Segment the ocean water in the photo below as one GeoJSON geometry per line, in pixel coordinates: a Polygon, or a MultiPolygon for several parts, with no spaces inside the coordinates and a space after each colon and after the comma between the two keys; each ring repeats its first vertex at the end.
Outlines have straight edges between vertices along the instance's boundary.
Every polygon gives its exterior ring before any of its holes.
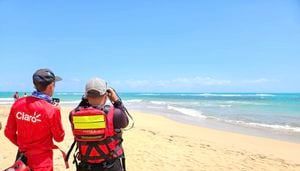
{"type": "MultiPolygon", "coordinates": [[[[248,132],[263,132],[263,136],[268,135],[272,137],[287,137],[285,139],[300,142],[300,93],[268,93],[264,94],[254,93],[118,93],[129,110],[138,110],[167,116],[175,120],[204,126],[224,129],[228,128],[230,130],[238,132],[240,130],[248,132]]],[[[53,96],[61,99],[61,105],[76,106],[79,102],[83,94],[82,92],[58,92],[53,96]]],[[[14,103],[12,98],[13,92],[0,92],[0,105],[10,104],[14,103]]],[[[20,95],[24,94],[21,91],[20,95]]]]}

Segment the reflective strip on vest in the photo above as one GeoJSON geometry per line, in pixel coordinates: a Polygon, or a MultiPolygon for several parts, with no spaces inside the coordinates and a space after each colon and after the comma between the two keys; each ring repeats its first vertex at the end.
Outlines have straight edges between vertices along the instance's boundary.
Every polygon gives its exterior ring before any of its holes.
{"type": "Polygon", "coordinates": [[[104,115],[92,115],[90,116],[73,116],[74,129],[102,129],[106,128],[106,125],[104,115]]]}

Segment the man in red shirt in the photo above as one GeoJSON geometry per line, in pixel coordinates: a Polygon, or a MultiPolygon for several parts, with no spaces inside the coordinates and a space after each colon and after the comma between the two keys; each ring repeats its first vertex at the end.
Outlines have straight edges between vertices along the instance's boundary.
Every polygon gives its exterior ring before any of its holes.
{"type": "Polygon", "coordinates": [[[18,154],[23,153],[27,158],[27,165],[34,171],[53,171],[53,147],[54,149],[53,139],[58,142],[63,141],[65,133],[62,126],[60,108],[52,102],[52,96],[54,92],[55,82],[61,80],[61,78],[57,76],[49,69],[38,69],[33,75],[33,83],[36,89],[31,96],[24,97],[19,99],[12,105],[5,130],[5,136],[14,144],[18,147],[18,154]]]}

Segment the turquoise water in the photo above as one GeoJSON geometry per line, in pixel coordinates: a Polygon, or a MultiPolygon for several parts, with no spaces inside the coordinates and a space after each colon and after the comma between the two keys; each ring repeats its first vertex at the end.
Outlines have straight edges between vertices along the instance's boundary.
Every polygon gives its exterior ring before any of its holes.
{"type": "MultiPolygon", "coordinates": [[[[162,113],[170,117],[175,117],[202,123],[213,121],[235,125],[245,127],[283,132],[287,134],[291,134],[296,133],[298,136],[300,132],[300,93],[268,93],[264,94],[252,93],[120,93],[120,95],[129,110],[138,110],[155,113],[162,113]]],[[[61,99],[61,105],[65,105],[76,106],[84,93],[78,92],[58,92],[53,96],[61,99]]],[[[12,98],[13,92],[0,92],[0,105],[12,104],[13,100],[12,98]]],[[[22,91],[19,95],[23,95],[22,91]]]]}

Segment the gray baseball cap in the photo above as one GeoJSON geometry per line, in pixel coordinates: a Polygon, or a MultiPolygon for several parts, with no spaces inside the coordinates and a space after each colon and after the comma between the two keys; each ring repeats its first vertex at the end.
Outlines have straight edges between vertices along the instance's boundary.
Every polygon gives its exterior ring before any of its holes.
{"type": "Polygon", "coordinates": [[[95,77],[97,78],[93,78],[89,80],[86,84],[85,89],[85,94],[87,97],[87,93],[92,90],[99,92],[100,95],[104,95],[106,92],[108,88],[107,86],[107,82],[105,80],[95,77]]]}

